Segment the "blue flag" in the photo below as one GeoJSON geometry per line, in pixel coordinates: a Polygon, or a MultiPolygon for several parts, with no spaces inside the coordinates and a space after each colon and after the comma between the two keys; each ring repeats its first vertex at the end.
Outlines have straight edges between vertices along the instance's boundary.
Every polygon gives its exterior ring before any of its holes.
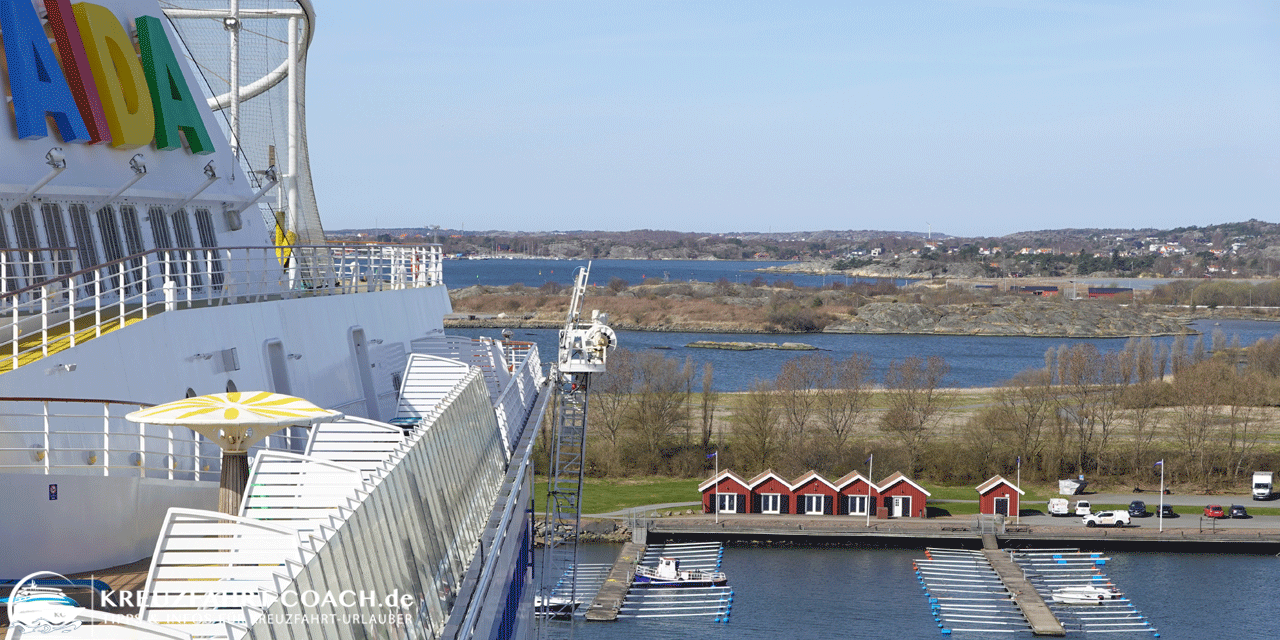
{"type": "Polygon", "coordinates": [[[870,456],[869,457],[864,463],[870,463],[873,457],[873,456],[874,455],[870,456]]]}
{"type": "Polygon", "coordinates": [[[1156,462],[1154,466],[1162,466],[1163,464],[1163,460],[1156,462]]]}
{"type": "Polygon", "coordinates": [[[713,458],[717,456],[718,452],[713,452],[705,457],[708,459],[709,459],[713,458]]]}

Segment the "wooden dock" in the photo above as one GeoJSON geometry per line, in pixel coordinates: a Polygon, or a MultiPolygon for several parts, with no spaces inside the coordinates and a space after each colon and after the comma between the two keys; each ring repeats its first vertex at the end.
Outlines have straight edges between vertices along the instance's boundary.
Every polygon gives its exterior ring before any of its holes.
{"type": "Polygon", "coordinates": [[[1052,612],[1034,586],[1027,581],[1020,567],[1016,564],[1007,551],[987,548],[982,551],[992,567],[1010,593],[1032,629],[1033,635],[1061,637],[1066,635],[1064,627],[1052,612]]]}
{"type": "Polygon", "coordinates": [[[596,596],[584,616],[589,621],[616,621],[634,577],[635,567],[644,554],[646,545],[635,542],[629,542],[624,545],[596,596]]]}

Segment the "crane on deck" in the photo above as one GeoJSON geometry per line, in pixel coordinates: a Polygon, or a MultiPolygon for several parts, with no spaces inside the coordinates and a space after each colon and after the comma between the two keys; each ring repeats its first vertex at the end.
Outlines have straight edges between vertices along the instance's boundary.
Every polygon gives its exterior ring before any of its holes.
{"type": "Polygon", "coordinates": [[[616,346],[616,334],[607,324],[608,316],[593,309],[589,321],[582,320],[581,307],[586,290],[591,264],[577,270],[566,322],[559,335],[557,360],[552,372],[556,393],[553,431],[550,436],[547,498],[545,504],[543,566],[537,603],[539,616],[545,620],[553,616],[571,615],[578,605],[577,580],[577,544],[582,512],[580,502],[585,454],[585,436],[591,375],[606,372],[607,350],[616,346]],[[563,577],[567,582],[556,590],[556,583],[563,577]]]}

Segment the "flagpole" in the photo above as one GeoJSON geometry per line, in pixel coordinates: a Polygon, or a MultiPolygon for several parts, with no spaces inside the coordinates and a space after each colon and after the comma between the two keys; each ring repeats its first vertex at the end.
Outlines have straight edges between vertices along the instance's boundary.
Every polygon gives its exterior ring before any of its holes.
{"type": "MultiPolygon", "coordinates": [[[[1018,456],[1017,461],[1017,485],[1020,490],[1020,456],[1018,456]]],[[[1020,524],[1020,500],[1018,500],[1019,504],[1016,510],[1015,519],[1015,524],[1020,524]]]]}
{"type": "Polygon", "coordinates": [[[1161,469],[1160,497],[1159,500],[1160,505],[1159,530],[1162,534],[1163,528],[1163,506],[1164,484],[1164,470],[1163,459],[1158,463],[1161,469]]]}
{"type": "Polygon", "coordinates": [[[716,477],[715,485],[716,489],[714,510],[715,516],[715,522],[717,525],[719,521],[718,517],[720,509],[719,494],[720,496],[719,488],[720,480],[718,476],[718,449],[712,454],[715,458],[715,479],[716,477]]]}
{"type": "Polygon", "coordinates": [[[870,512],[872,507],[870,490],[871,486],[871,478],[873,475],[874,454],[872,453],[868,459],[869,467],[867,482],[867,504],[863,507],[866,514],[866,526],[869,527],[870,512]]]}

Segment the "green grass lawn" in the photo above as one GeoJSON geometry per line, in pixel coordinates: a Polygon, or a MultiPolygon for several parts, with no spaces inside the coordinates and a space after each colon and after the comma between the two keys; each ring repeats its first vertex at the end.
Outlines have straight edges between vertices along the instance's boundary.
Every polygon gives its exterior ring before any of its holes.
{"type": "MultiPolygon", "coordinates": [[[[604,513],[647,505],[656,504],[700,501],[701,495],[696,488],[701,479],[677,479],[656,477],[640,479],[584,479],[582,499],[582,510],[583,514],[604,513]]],[[[546,477],[537,477],[535,491],[535,513],[543,513],[546,490],[546,477]]]]}

